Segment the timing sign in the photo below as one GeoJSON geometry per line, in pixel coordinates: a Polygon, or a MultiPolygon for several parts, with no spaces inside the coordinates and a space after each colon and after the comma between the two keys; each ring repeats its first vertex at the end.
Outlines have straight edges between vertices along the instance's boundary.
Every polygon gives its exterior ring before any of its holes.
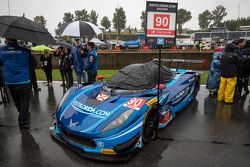
{"type": "Polygon", "coordinates": [[[147,25],[146,36],[146,40],[148,44],[153,45],[151,44],[159,45],[167,44],[167,42],[172,42],[170,43],[175,44],[176,32],[176,27],[177,7],[177,3],[159,2],[151,1],[147,1],[146,7],[146,11],[147,17],[146,16],[147,25]],[[164,39],[164,43],[162,44],[162,39],[164,39]]]}

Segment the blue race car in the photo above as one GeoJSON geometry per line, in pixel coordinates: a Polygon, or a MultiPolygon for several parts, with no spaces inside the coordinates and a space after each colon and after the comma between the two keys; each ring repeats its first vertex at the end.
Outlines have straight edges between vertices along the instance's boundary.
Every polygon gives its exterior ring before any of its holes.
{"type": "MultiPolygon", "coordinates": [[[[91,84],[78,88],[71,88],[65,93],[58,106],[50,131],[51,136],[83,156],[92,159],[107,161],[120,161],[127,160],[138,150],[144,147],[145,143],[152,141],[156,137],[158,129],[166,127],[169,122],[175,117],[177,112],[179,112],[195,98],[199,90],[200,84],[200,78],[198,73],[190,70],[176,69],[174,70],[161,65],[160,72],[160,84],[158,87],[158,65],[156,61],[151,61],[144,64],[133,64],[125,67],[112,77],[106,82],[99,82],[91,84]],[[159,87],[159,106],[157,103],[158,91],[159,87]]],[[[174,60],[169,61],[174,63],[174,60]]],[[[185,62],[183,59],[181,62],[185,62]]]]}

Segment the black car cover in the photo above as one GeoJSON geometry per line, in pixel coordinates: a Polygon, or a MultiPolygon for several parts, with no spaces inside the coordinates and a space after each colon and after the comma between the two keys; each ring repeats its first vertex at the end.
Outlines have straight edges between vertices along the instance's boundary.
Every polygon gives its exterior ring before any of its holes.
{"type": "MultiPolygon", "coordinates": [[[[158,64],[155,62],[151,61],[144,64],[132,64],[127,66],[123,68],[116,74],[110,78],[110,79],[104,84],[110,88],[120,89],[133,90],[137,90],[150,89],[155,87],[158,83],[158,64]]],[[[164,84],[170,81],[174,76],[174,72],[170,71],[166,66],[161,66],[161,78],[160,83],[164,84]]]]}

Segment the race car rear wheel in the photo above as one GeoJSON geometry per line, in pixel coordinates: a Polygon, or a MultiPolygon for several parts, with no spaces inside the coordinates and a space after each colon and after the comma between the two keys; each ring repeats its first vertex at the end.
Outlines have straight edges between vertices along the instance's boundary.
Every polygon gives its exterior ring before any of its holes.
{"type": "Polygon", "coordinates": [[[150,142],[156,138],[157,137],[157,133],[159,122],[159,112],[157,108],[157,106],[155,106],[147,112],[145,118],[144,118],[142,134],[143,141],[146,143],[150,142]]]}

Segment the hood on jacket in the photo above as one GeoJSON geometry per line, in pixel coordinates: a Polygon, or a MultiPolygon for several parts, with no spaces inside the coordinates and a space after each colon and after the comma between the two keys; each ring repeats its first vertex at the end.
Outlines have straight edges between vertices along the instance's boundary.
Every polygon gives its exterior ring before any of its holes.
{"type": "Polygon", "coordinates": [[[225,52],[234,52],[234,51],[236,48],[236,46],[232,43],[230,43],[226,45],[225,48],[225,52]]]}
{"type": "Polygon", "coordinates": [[[213,60],[220,60],[221,58],[222,52],[215,52],[213,55],[213,60]]]}

